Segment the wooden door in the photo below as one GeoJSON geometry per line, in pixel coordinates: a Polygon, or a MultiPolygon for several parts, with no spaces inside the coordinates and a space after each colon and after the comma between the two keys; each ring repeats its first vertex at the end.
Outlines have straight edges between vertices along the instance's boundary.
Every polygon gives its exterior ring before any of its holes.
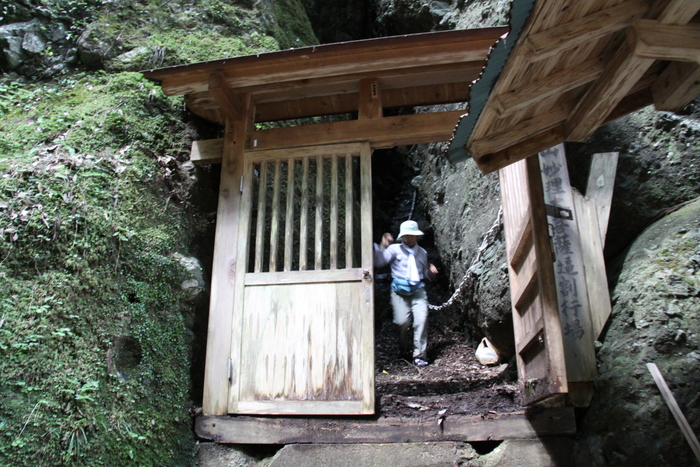
{"type": "Polygon", "coordinates": [[[499,171],[511,291],[512,309],[521,399],[521,404],[528,405],[568,391],[561,327],[554,274],[552,250],[548,228],[539,160],[536,155],[505,167],[499,171]]]}
{"type": "Polygon", "coordinates": [[[229,412],[247,414],[370,414],[374,412],[374,386],[371,187],[371,150],[368,143],[266,151],[248,151],[245,155],[238,256],[233,326],[229,412]]]}

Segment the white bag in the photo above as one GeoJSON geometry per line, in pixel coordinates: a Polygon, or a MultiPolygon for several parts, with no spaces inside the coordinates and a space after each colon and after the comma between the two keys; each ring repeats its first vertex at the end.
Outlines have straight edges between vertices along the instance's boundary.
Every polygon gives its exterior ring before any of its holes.
{"type": "Polygon", "coordinates": [[[498,352],[488,340],[487,338],[483,338],[477,348],[476,352],[476,356],[479,362],[483,365],[488,365],[497,364],[499,360],[498,352]]]}

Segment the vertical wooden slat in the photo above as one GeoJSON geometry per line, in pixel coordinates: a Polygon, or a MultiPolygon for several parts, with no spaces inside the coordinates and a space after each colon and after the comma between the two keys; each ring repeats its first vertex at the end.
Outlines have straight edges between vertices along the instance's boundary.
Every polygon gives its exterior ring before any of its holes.
{"type": "Polygon", "coordinates": [[[273,186],[273,195],[271,211],[270,251],[269,264],[269,272],[277,272],[277,261],[279,229],[279,207],[281,166],[281,162],[278,158],[275,163],[273,186]]]}
{"type": "Polygon", "coordinates": [[[317,158],[316,192],[316,199],[315,210],[316,214],[315,221],[315,256],[314,269],[318,270],[322,269],[323,239],[323,171],[324,159],[322,156],[317,158]]]}
{"type": "Polygon", "coordinates": [[[330,205],[330,269],[337,269],[338,251],[338,154],[331,155],[331,182],[330,205]]]}
{"type": "Polygon", "coordinates": [[[255,255],[254,268],[254,272],[261,272],[262,268],[264,248],[265,232],[265,217],[266,195],[268,163],[263,161],[260,165],[257,216],[256,239],[255,255]]]}
{"type": "Polygon", "coordinates": [[[374,288],[372,283],[373,271],[372,216],[372,184],[371,161],[372,150],[369,143],[362,143],[360,157],[361,189],[361,224],[362,228],[361,239],[361,248],[362,268],[370,273],[362,282],[364,289],[364,305],[361,310],[362,343],[363,377],[365,391],[363,401],[364,413],[372,413],[374,404],[374,373],[373,300],[374,288]]]}
{"type": "Polygon", "coordinates": [[[292,263],[293,233],[294,235],[294,193],[295,171],[295,160],[291,158],[287,162],[288,171],[287,184],[286,207],[285,234],[284,259],[284,271],[286,272],[291,271],[292,263]]]}
{"type": "Polygon", "coordinates": [[[353,187],[353,154],[348,154],[345,159],[345,268],[352,268],[354,252],[353,247],[353,187]]]}
{"type": "Polygon", "coordinates": [[[308,190],[309,159],[305,157],[302,161],[302,174],[301,197],[300,227],[299,266],[299,270],[303,271],[307,269],[307,253],[308,231],[308,213],[309,209],[308,190]]]}

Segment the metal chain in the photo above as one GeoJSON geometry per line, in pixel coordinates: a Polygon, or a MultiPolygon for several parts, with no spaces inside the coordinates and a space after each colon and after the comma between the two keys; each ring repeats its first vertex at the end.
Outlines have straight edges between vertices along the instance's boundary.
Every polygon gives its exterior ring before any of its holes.
{"type": "Polygon", "coordinates": [[[412,218],[413,213],[415,205],[416,200],[417,190],[414,190],[412,198],[412,203],[410,211],[408,218],[408,220],[411,220],[412,218]]]}
{"type": "Polygon", "coordinates": [[[429,309],[433,311],[441,311],[451,306],[463,293],[472,278],[476,276],[475,271],[484,251],[486,250],[493,240],[490,239],[495,236],[495,232],[501,227],[502,205],[499,209],[495,222],[485,235],[479,248],[472,264],[468,270],[467,270],[463,279],[451,297],[441,305],[428,305],[429,309]]]}

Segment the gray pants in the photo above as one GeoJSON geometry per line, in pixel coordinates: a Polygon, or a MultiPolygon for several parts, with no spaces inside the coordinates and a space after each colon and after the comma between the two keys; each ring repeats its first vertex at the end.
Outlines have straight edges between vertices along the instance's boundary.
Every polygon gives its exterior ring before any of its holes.
{"type": "Polygon", "coordinates": [[[406,296],[400,295],[392,290],[391,295],[391,300],[394,318],[393,322],[399,326],[399,345],[402,350],[409,350],[409,345],[408,332],[410,325],[410,319],[412,314],[414,331],[413,340],[413,358],[419,357],[426,360],[427,335],[428,325],[427,327],[428,307],[427,294],[423,287],[410,296],[406,296]]]}

